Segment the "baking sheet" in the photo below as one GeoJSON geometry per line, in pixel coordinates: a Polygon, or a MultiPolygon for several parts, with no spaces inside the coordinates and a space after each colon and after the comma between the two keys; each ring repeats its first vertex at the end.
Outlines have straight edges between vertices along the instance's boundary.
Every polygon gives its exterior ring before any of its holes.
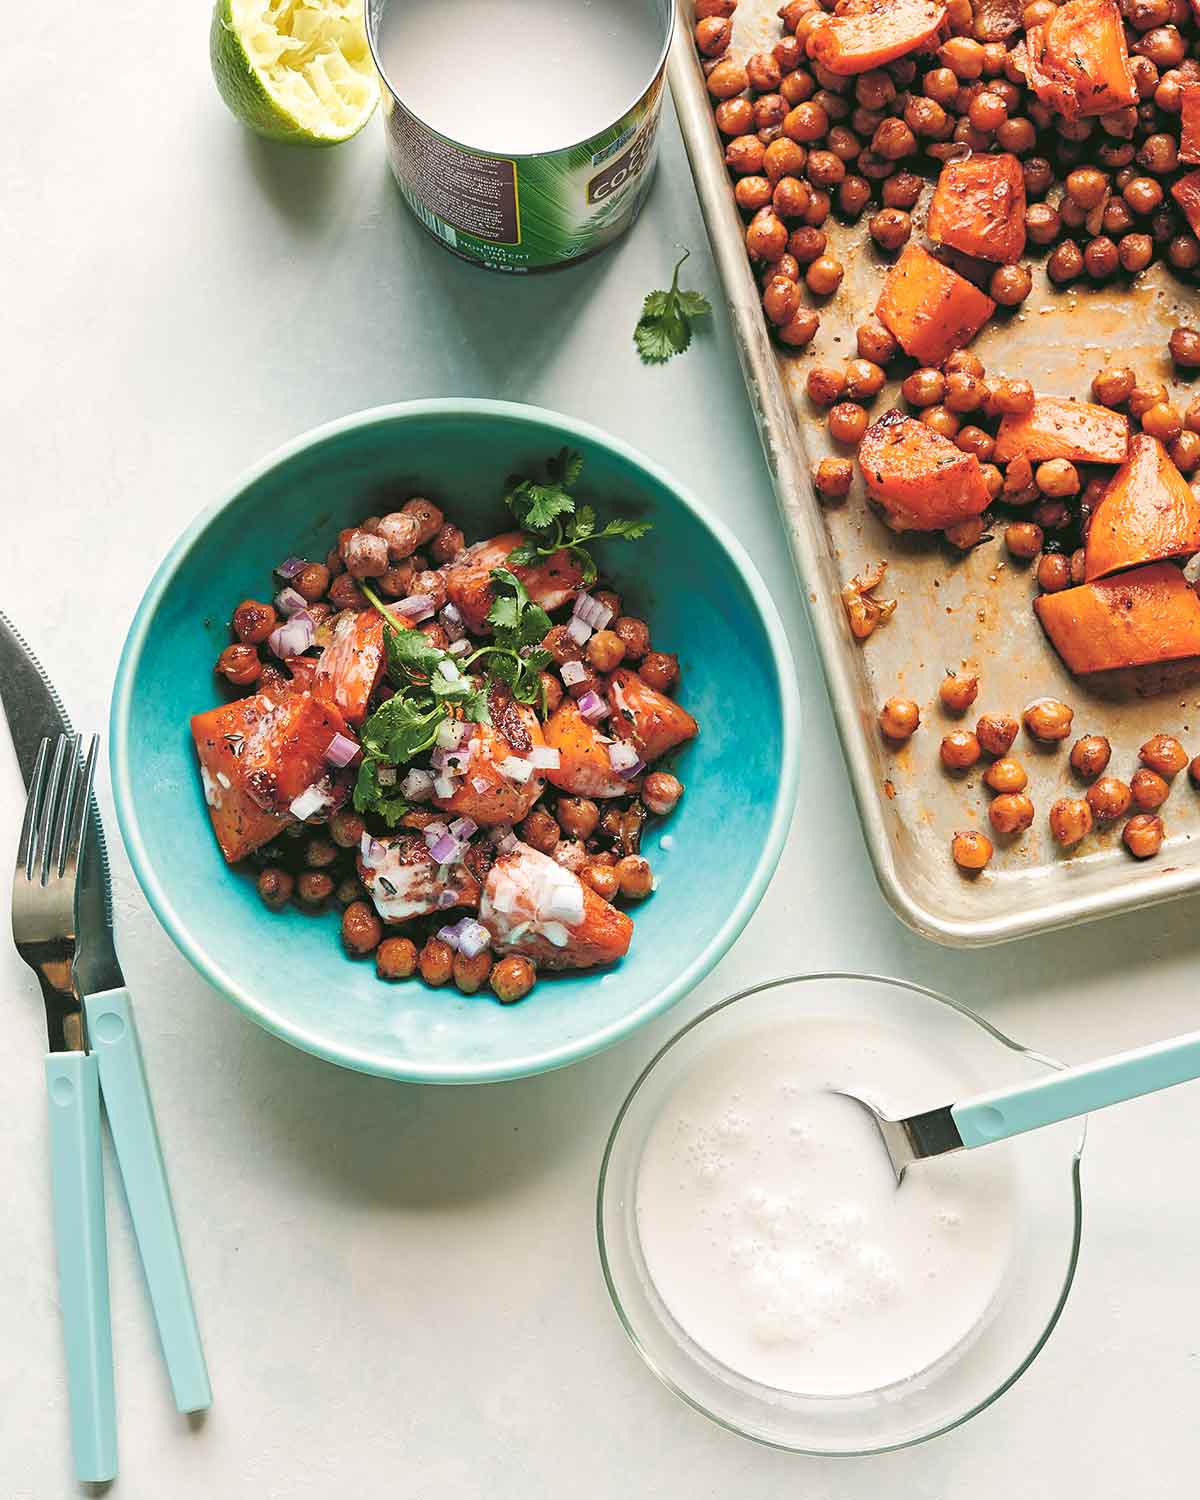
{"type": "MultiPolygon", "coordinates": [[[[1068,747],[1080,733],[1105,733],[1114,747],[1109,773],[1128,781],[1138,764],[1137,748],[1156,731],[1174,733],[1193,754],[1200,750],[1200,687],[1124,703],[1105,699],[1066,672],[1043,635],[1032,608],[1034,567],[1009,557],[998,524],[994,540],[963,555],[930,537],[895,535],[867,508],[859,476],[845,501],[821,503],[809,479],[813,465],[826,453],[848,453],[829,441],[824,419],[803,392],[813,362],[842,366],[857,353],[853,329],[873,310],[889,258],[877,253],[864,224],[842,226],[833,215],[824,227],[847,273],[839,293],[821,307],[821,330],[806,351],[784,354],[769,336],[691,31],[691,0],[683,0],[668,74],[706,225],[736,332],[743,373],[817,643],[870,855],[883,892],[900,918],[927,937],[952,945],[986,944],[1155,903],[1200,889],[1200,795],[1182,774],[1161,810],[1168,836],[1157,858],[1138,864],[1120,845],[1121,821],[1092,833],[1073,851],[1060,851],[1046,824],[1052,801],[1084,790],[1069,768],[1068,747]],[[1070,739],[1055,749],[1040,747],[1022,732],[1012,752],[1026,765],[1036,812],[1033,828],[1017,840],[995,836],[987,820],[986,760],[961,778],[945,772],[937,754],[942,735],[988,711],[1015,714],[1040,695],[1060,698],[1076,711],[1070,739]],[[890,565],[880,597],[898,599],[896,614],[862,645],[853,641],[839,596],[843,583],[881,557],[890,565]],[[875,723],[880,704],[898,692],[921,704],[922,727],[899,751],[883,743],[875,723]],[[953,831],[981,827],[997,847],[990,867],[973,879],[960,874],[949,855],[953,831]],[[978,671],[980,696],[961,721],[940,710],[936,689],[947,668],[978,671]]],[[[1052,289],[1037,256],[1033,293],[1013,315],[1001,310],[971,346],[992,376],[1030,379],[1038,392],[1086,397],[1093,373],[1112,358],[1133,366],[1141,378],[1164,380],[1182,405],[1198,394],[1175,380],[1165,341],[1177,322],[1196,319],[1196,299],[1158,263],[1132,287],[1052,289]]],[[[770,48],[782,33],[773,2],[740,0],[731,56],[770,48]]],[[[900,400],[897,382],[889,382],[869,409],[872,421],[900,400]]],[[[921,238],[928,189],[914,217],[914,239],[921,238]]]]}

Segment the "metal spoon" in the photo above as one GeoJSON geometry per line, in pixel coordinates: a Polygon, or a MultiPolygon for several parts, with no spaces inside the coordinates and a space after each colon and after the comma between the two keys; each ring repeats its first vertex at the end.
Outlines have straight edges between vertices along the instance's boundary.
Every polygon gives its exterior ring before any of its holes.
{"type": "Polygon", "coordinates": [[[859,1104],[876,1123],[899,1184],[909,1166],[918,1160],[974,1148],[1192,1080],[1200,1078],[1200,1031],[1056,1072],[1034,1082],[1012,1086],[901,1119],[888,1119],[866,1100],[844,1090],[835,1091],[859,1104]]]}

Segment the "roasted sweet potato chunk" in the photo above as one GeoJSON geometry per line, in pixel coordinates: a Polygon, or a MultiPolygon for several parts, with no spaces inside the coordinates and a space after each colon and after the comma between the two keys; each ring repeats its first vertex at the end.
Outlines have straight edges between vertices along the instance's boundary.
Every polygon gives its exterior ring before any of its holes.
{"type": "Polygon", "coordinates": [[[612,768],[608,753],[610,738],[582,716],[573,700],[566,697],[544,726],[546,744],[559,751],[560,765],[546,771],[546,779],[557,789],[573,795],[596,799],[610,798],[629,795],[631,783],[619,777],[612,768]]]}
{"type": "Polygon", "coordinates": [[[531,958],[540,968],[555,970],[588,968],[617,962],[628,951],[634,926],[629,918],[549,857],[519,842],[514,850],[499,857],[486,877],[480,909],[480,921],[489,929],[496,954],[517,953],[531,958]]]}
{"type": "Polygon", "coordinates": [[[1193,233],[1200,235],[1200,169],[1187,174],[1176,181],[1169,190],[1183,212],[1193,233]]]}
{"type": "Polygon", "coordinates": [[[1025,183],[1021,164],[1013,154],[1005,153],[994,155],[975,155],[964,161],[947,163],[941,170],[928,215],[928,233],[932,239],[971,256],[1008,264],[1018,261],[1025,248],[1025,183]]]}
{"type": "Polygon", "coordinates": [[[1064,458],[1074,462],[1123,464],[1128,456],[1129,424],[1125,416],[1097,404],[1050,396],[1039,396],[1028,414],[1004,416],[998,429],[993,457],[999,465],[1021,456],[1035,464],[1051,459],[1064,458]]]}
{"type": "MultiPolygon", "coordinates": [[[[459,609],[468,628],[474,634],[490,635],[487,617],[495,598],[490,573],[493,568],[507,565],[508,556],[524,538],[521,532],[510,532],[475,544],[443,569],[449,600],[459,609]]],[[[582,587],[582,574],[578,565],[564,549],[535,564],[514,567],[512,571],[524,584],[533,600],[547,610],[552,611],[571,601],[582,587]]]]}
{"type": "Polygon", "coordinates": [[[1200,656],[1200,602],[1177,566],[1170,563],[1153,563],[1109,578],[1086,583],[1063,591],[1043,594],[1035,600],[1035,610],[1048,636],[1069,670],[1078,675],[1136,667],[1200,656]]]}
{"type": "Polygon", "coordinates": [[[989,502],[989,492],[978,460],[926,425],[893,409],[870,427],[860,443],[858,458],[869,494],[885,508],[889,524],[896,530],[939,530],[982,512],[989,502]]]}
{"type": "Polygon", "coordinates": [[[1122,19],[1116,0],[1067,0],[1046,24],[1026,29],[1027,80],[1045,106],[1068,118],[1109,114],[1137,102],[1138,95],[1125,41],[1122,19]]]}
{"type": "Polygon", "coordinates": [[[846,76],[881,67],[925,45],[933,39],[945,21],[948,7],[939,0],[840,0],[831,17],[812,31],[807,44],[808,55],[833,73],[846,76]]]}
{"type": "Polygon", "coordinates": [[[938,366],[956,350],[967,346],[994,311],[996,303],[963,277],[941,263],[917,244],[909,244],[888,272],[875,312],[907,354],[927,366],[938,366]]]}
{"type": "Polygon", "coordinates": [[[1178,154],[1181,161],[1192,164],[1200,163],[1200,81],[1187,81],[1180,84],[1181,116],[1182,128],[1178,154]]]}
{"type": "Polygon", "coordinates": [[[1130,440],[1128,461],[1113,475],[1093,514],[1086,545],[1086,577],[1088,582],[1123,569],[1154,561],[1188,556],[1200,550],[1200,503],[1158,439],[1140,433],[1130,440]]]}
{"type": "Polygon", "coordinates": [[[361,724],[366,715],[369,698],[384,670],[383,617],[374,608],[356,613],[347,611],[338,618],[331,640],[318,660],[312,682],[314,695],[335,704],[350,724],[361,724]]]}
{"type": "MultiPolygon", "coordinates": [[[[454,817],[469,817],[484,827],[522,821],[544,790],[540,772],[534,771],[522,783],[501,768],[510,760],[524,761],[528,752],[517,752],[503,735],[491,726],[476,724],[462,750],[467,759],[465,774],[450,797],[434,796],[436,806],[454,817]]],[[[541,747],[545,743],[541,726],[531,709],[518,704],[515,709],[526,727],[531,745],[541,747]]]]}
{"type": "Polygon", "coordinates": [[[482,847],[470,849],[467,862],[456,862],[440,867],[434,859],[427,839],[419,833],[394,835],[372,840],[356,857],[357,872],[382,919],[390,925],[404,923],[415,918],[454,907],[477,908],[486,867],[486,856],[482,847]]]}
{"type": "Polygon", "coordinates": [[[631,742],[646,762],[652,762],[676,746],[694,737],[699,731],[694,718],[676,702],[645,682],[636,672],[620,667],[609,679],[607,696],[611,711],[610,725],[612,735],[631,742]]]}

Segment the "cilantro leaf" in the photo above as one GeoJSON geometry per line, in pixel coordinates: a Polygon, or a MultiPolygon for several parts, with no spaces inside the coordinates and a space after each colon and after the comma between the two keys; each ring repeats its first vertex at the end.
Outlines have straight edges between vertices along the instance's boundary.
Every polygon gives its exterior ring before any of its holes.
{"type": "Polygon", "coordinates": [[[533,601],[521,580],[506,567],[491,569],[490,577],[495,587],[495,598],[487,618],[493,629],[493,644],[480,648],[468,661],[486,658],[488,672],[504,684],[519,701],[532,704],[541,697],[540,675],[552,658],[540,644],[553,625],[546,611],[533,601]]]}
{"type": "MultiPolygon", "coordinates": [[[[593,506],[578,504],[567,491],[581,476],[583,461],[580,454],[564,449],[546,463],[547,483],[542,484],[527,477],[509,476],[505,501],[527,535],[509,555],[507,561],[513,567],[531,566],[565,548],[581,570],[583,584],[588,587],[598,578],[596,565],[587,548],[593,542],[608,538],[638,539],[651,529],[650,522],[613,520],[600,529],[593,506]],[[544,524],[537,519],[545,513],[544,508],[535,510],[531,495],[540,497],[538,504],[553,505],[554,514],[544,524]]],[[[529,596],[510,569],[492,569],[492,581],[503,579],[507,588],[520,588],[520,594],[498,597],[489,621],[498,630],[513,630],[530,606],[529,596]]],[[[522,644],[533,644],[532,633],[522,644]]],[[[547,616],[545,630],[551,627],[547,616]]]]}
{"type": "Polygon", "coordinates": [[[636,349],[645,364],[661,364],[688,348],[692,340],[691,320],[711,313],[711,304],[701,293],[680,289],[678,283],[680,269],[691,253],[687,249],[675,265],[670,290],[650,292],[644,299],[642,312],[633,334],[636,349]]]}
{"type": "Polygon", "coordinates": [[[379,816],[389,828],[393,828],[410,808],[410,804],[397,792],[395,783],[384,787],[379,780],[379,771],[385,762],[373,757],[365,757],[361,763],[353,795],[353,807],[360,813],[373,813],[379,816]]]}

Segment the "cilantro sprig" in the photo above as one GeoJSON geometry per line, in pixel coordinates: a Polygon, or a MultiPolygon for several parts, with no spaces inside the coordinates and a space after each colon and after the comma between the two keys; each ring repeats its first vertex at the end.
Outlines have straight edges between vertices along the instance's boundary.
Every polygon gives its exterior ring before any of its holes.
{"type": "Polygon", "coordinates": [[[680,268],[689,257],[690,251],[686,249],[675,266],[670,289],[651,291],[644,300],[642,312],[634,331],[634,342],[642,361],[648,364],[661,364],[687,349],[692,341],[692,319],[711,313],[711,306],[707,298],[695,291],[680,289],[678,284],[680,268]]]}
{"type": "Polygon", "coordinates": [[[599,528],[595,511],[590,505],[578,504],[569,491],[580,478],[583,462],[581,454],[564,449],[547,461],[545,482],[513,474],[506,482],[505,502],[525,534],[525,540],[510,553],[507,561],[514,566],[528,566],[565,548],[580,568],[585,587],[596,581],[597,569],[589,549],[595,542],[612,538],[635,540],[649,532],[652,523],[617,519],[599,528]]]}

